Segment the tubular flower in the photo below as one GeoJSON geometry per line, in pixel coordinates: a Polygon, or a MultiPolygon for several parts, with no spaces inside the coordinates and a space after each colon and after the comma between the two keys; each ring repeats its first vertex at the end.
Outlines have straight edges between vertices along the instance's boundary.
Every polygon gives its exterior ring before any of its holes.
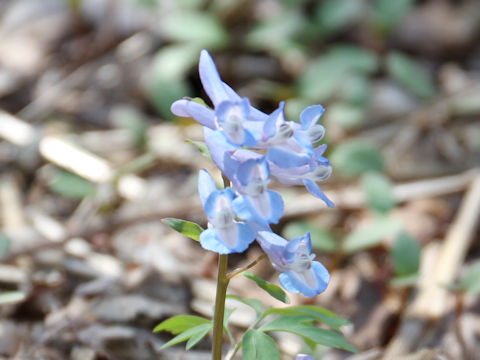
{"type": "Polygon", "coordinates": [[[305,354],[298,354],[297,356],[296,354],[295,360],[315,360],[312,356],[305,354]]]}
{"type": "Polygon", "coordinates": [[[312,249],[311,245],[310,232],[302,236],[288,241],[281,237],[271,232],[261,230],[258,234],[257,239],[263,249],[269,257],[272,264],[277,270],[281,272],[279,279],[282,286],[288,291],[294,293],[300,293],[309,297],[313,297],[325,290],[329,282],[330,276],[326,268],[319,261],[313,261],[315,255],[310,253],[312,249]]]}
{"type": "Polygon", "coordinates": [[[232,206],[235,196],[231,188],[227,188],[223,190],[217,190],[213,180],[206,170],[201,170],[199,176],[199,192],[201,201],[205,212],[208,218],[208,228],[201,233],[200,238],[200,242],[203,248],[222,254],[226,254],[245,251],[255,238],[255,233],[249,225],[245,223],[236,221],[236,214],[232,206]]]}

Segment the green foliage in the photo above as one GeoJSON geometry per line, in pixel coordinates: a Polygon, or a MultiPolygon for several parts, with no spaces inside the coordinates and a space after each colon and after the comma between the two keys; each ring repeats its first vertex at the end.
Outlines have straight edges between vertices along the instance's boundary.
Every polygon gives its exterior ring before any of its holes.
{"type": "Polygon", "coordinates": [[[200,141],[196,141],[188,139],[186,141],[191,144],[195,146],[200,152],[201,154],[210,159],[211,159],[211,156],[208,148],[205,142],[200,141]]]}
{"type": "Polygon", "coordinates": [[[297,8],[286,10],[278,15],[268,19],[253,26],[252,30],[247,34],[246,41],[250,47],[258,49],[264,49],[266,48],[272,52],[277,53],[283,52],[300,46],[294,40],[296,34],[300,32],[306,21],[297,8]]]}
{"type": "Polygon", "coordinates": [[[283,237],[290,239],[304,235],[306,232],[310,232],[311,234],[312,247],[316,250],[323,252],[330,253],[335,252],[338,248],[338,244],[331,233],[327,230],[319,226],[312,222],[306,221],[295,221],[287,224],[283,230],[283,237]]]}
{"type": "Polygon", "coordinates": [[[205,230],[201,226],[193,222],[188,221],[180,219],[172,218],[166,218],[161,221],[176,231],[196,241],[199,241],[200,234],[205,230]]]}
{"type": "Polygon", "coordinates": [[[387,55],[387,67],[389,72],[394,79],[405,88],[419,97],[425,99],[430,99],[435,95],[436,89],[431,78],[411,59],[405,55],[397,52],[393,52],[387,55]]]}
{"type": "Polygon", "coordinates": [[[324,33],[329,34],[344,28],[360,18],[362,7],[362,1],[340,0],[327,0],[319,3],[316,13],[316,17],[320,26],[324,33]]]}
{"type": "Polygon", "coordinates": [[[10,241],[8,237],[4,234],[0,232],[0,260],[4,259],[5,258],[10,247],[10,241]]]}
{"type": "Polygon", "coordinates": [[[282,331],[292,333],[298,335],[307,340],[312,342],[330,347],[338,348],[353,352],[357,352],[357,350],[347,342],[345,338],[336,332],[318,328],[312,324],[315,319],[310,316],[296,315],[288,315],[279,317],[261,326],[259,330],[264,332],[275,331],[282,331]]]}
{"type": "Polygon", "coordinates": [[[186,345],[187,346],[187,350],[194,346],[199,341],[213,328],[213,324],[210,322],[208,323],[202,324],[192,327],[176,336],[161,347],[162,349],[170,347],[177,344],[181,342],[188,341],[186,345]]]}
{"type": "Polygon", "coordinates": [[[310,305],[304,305],[300,306],[296,306],[284,308],[273,308],[269,309],[265,312],[263,316],[265,317],[271,314],[292,315],[304,315],[310,316],[316,321],[327,325],[334,330],[339,331],[341,326],[350,325],[351,323],[333,312],[318,306],[310,305]]]}
{"type": "Polygon", "coordinates": [[[338,45],[333,47],[323,56],[313,61],[309,66],[305,72],[299,79],[299,91],[301,96],[306,99],[316,102],[322,102],[326,101],[338,92],[339,94],[343,83],[354,74],[370,74],[376,71],[378,67],[378,60],[374,54],[359,47],[348,45],[338,45]]]}
{"type": "Polygon", "coordinates": [[[471,295],[476,295],[480,293],[480,260],[478,260],[468,267],[461,279],[458,285],[459,290],[465,292],[473,294],[471,295]]]}
{"type": "Polygon", "coordinates": [[[255,310],[255,312],[258,319],[262,314],[262,304],[260,300],[256,299],[244,299],[238,296],[237,296],[229,294],[225,296],[227,297],[225,298],[235,300],[243,303],[255,310]]]}
{"type": "Polygon", "coordinates": [[[145,148],[147,140],[145,120],[140,112],[136,108],[130,107],[120,107],[114,114],[114,121],[118,126],[127,130],[135,145],[140,148],[145,148]]]}
{"type": "Polygon", "coordinates": [[[183,79],[179,79],[175,80],[171,79],[164,79],[160,77],[156,77],[153,73],[149,83],[149,97],[158,112],[166,119],[173,119],[174,115],[170,112],[170,107],[173,102],[181,98],[186,94],[191,93],[189,84],[183,79]]]}
{"type": "Polygon", "coordinates": [[[166,16],[159,24],[164,35],[171,41],[184,42],[194,44],[198,47],[211,49],[221,47],[227,44],[229,40],[229,35],[217,17],[213,14],[206,12],[183,10],[166,16]]]}
{"type": "Polygon", "coordinates": [[[333,167],[337,170],[349,176],[358,175],[370,171],[382,171],[384,164],[383,158],[378,148],[376,148],[373,144],[360,140],[349,140],[351,141],[346,141],[336,147],[330,157],[333,167]]]}
{"type": "Polygon", "coordinates": [[[371,14],[371,20],[374,26],[386,32],[389,31],[404,17],[414,4],[415,0],[375,0],[373,3],[373,8],[371,14]]]}
{"type": "Polygon", "coordinates": [[[362,181],[363,188],[366,195],[368,205],[375,210],[381,213],[384,213],[396,206],[396,200],[393,191],[393,187],[390,181],[383,175],[379,173],[375,172],[370,172],[365,174],[364,175],[362,181]]]}
{"type": "Polygon", "coordinates": [[[329,122],[337,124],[341,127],[347,130],[358,128],[363,122],[365,117],[365,109],[361,106],[341,102],[339,103],[335,103],[330,105],[326,114],[329,122]]]}
{"type": "Polygon", "coordinates": [[[348,235],[345,239],[342,245],[342,249],[345,253],[350,254],[376,246],[382,243],[385,238],[393,236],[402,229],[402,225],[398,220],[385,217],[379,217],[368,225],[357,229],[348,235]]]}
{"type": "Polygon", "coordinates": [[[242,274],[249,279],[254,281],[257,285],[271,295],[271,296],[280,301],[288,304],[290,301],[286,293],[280,287],[269,282],[259,277],[248,271],[246,271],[242,274]]]}
{"type": "Polygon", "coordinates": [[[0,293],[0,305],[11,304],[19,302],[24,300],[25,299],[25,295],[23,292],[19,291],[8,291],[10,292],[6,292],[0,293]]]}
{"type": "Polygon", "coordinates": [[[414,275],[418,272],[420,262],[421,248],[420,244],[408,234],[404,232],[400,232],[397,236],[391,251],[395,274],[398,277],[406,277],[414,275]]]}
{"type": "Polygon", "coordinates": [[[206,336],[213,327],[212,321],[198,316],[190,315],[178,315],[180,316],[175,316],[164,321],[155,327],[153,331],[155,332],[166,331],[178,336],[176,336],[161,347],[166,348],[187,340],[186,347],[187,351],[194,346],[206,336]]]}
{"type": "Polygon", "coordinates": [[[77,175],[65,170],[60,169],[56,169],[53,174],[48,184],[50,189],[54,192],[60,195],[74,199],[81,199],[87,196],[93,196],[96,191],[95,185],[91,182],[77,175]]]}
{"type": "Polygon", "coordinates": [[[154,332],[167,331],[175,335],[177,335],[191,328],[199,325],[211,323],[211,321],[202,317],[197,316],[193,315],[179,315],[170,318],[157,325],[153,330],[154,332]]]}
{"type": "Polygon", "coordinates": [[[242,355],[243,360],[275,360],[280,359],[280,354],[277,346],[274,340],[269,336],[263,332],[258,330],[253,329],[249,329],[242,337],[242,355]]]}

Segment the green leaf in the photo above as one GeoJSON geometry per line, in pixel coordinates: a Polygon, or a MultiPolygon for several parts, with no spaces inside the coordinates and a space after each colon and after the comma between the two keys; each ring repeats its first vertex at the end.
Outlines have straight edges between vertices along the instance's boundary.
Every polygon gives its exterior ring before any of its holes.
{"type": "Polygon", "coordinates": [[[176,231],[196,241],[199,241],[200,234],[205,230],[201,226],[193,222],[188,221],[180,219],[172,218],[166,218],[161,221],[176,231]]]}
{"type": "Polygon", "coordinates": [[[355,348],[349,344],[343,336],[335,332],[318,328],[311,324],[312,318],[308,316],[295,315],[291,316],[283,316],[275,319],[259,328],[260,331],[268,332],[271,331],[281,331],[293,333],[316,343],[330,347],[338,348],[353,352],[358,352],[355,348]]]}
{"type": "Polygon", "coordinates": [[[198,60],[198,56],[201,49],[198,45],[191,43],[179,44],[162,47],[154,56],[152,60],[151,71],[153,76],[158,79],[177,81],[176,80],[184,79],[190,69],[195,65],[198,60]]]}
{"type": "Polygon", "coordinates": [[[415,273],[410,275],[393,277],[389,282],[389,285],[393,287],[409,287],[415,285],[418,281],[418,277],[419,279],[418,273],[415,273]]]}
{"type": "Polygon", "coordinates": [[[470,265],[462,277],[459,284],[460,289],[473,295],[477,295],[480,291],[480,260],[476,260],[472,265],[470,265]]]}
{"type": "Polygon", "coordinates": [[[163,34],[171,40],[181,42],[187,42],[195,44],[201,48],[218,48],[228,43],[229,36],[226,30],[220,22],[218,18],[207,12],[186,11],[182,11],[170,14],[162,19],[159,24],[163,34]]]}
{"type": "Polygon", "coordinates": [[[189,139],[188,139],[185,141],[195,146],[200,152],[203,155],[209,159],[211,159],[211,156],[208,148],[205,142],[191,140],[189,139]]]}
{"type": "Polygon", "coordinates": [[[228,329],[228,325],[229,319],[232,314],[236,309],[234,307],[233,309],[225,308],[224,312],[224,316],[223,323],[224,331],[225,333],[229,333],[228,329]]]}
{"type": "Polygon", "coordinates": [[[363,188],[366,195],[367,201],[370,207],[376,210],[381,213],[384,213],[396,206],[396,200],[393,191],[393,187],[390,181],[383,175],[379,173],[373,172],[368,173],[364,174],[362,181],[363,188]]]}
{"type": "Polygon", "coordinates": [[[394,243],[391,251],[393,260],[395,274],[400,277],[412,275],[417,273],[419,268],[420,261],[421,247],[419,243],[413,238],[405,232],[401,232],[397,237],[394,243]]]}
{"type": "Polygon", "coordinates": [[[23,301],[26,297],[24,293],[20,291],[9,291],[11,292],[6,292],[0,293],[0,305],[17,303],[23,301]]]}
{"type": "Polygon", "coordinates": [[[205,327],[205,329],[199,331],[191,337],[188,340],[186,344],[186,349],[187,351],[191,349],[193,347],[200,341],[208,334],[212,327],[205,327]]]}
{"type": "Polygon", "coordinates": [[[138,147],[145,147],[147,140],[145,120],[143,116],[136,108],[132,107],[124,106],[116,108],[113,114],[113,119],[116,125],[127,130],[130,136],[134,143],[138,147]]]}
{"type": "Polygon", "coordinates": [[[350,254],[379,245],[385,238],[396,235],[402,228],[402,224],[399,220],[384,217],[380,217],[368,225],[358,228],[347,236],[342,244],[342,248],[345,253],[350,254]]]}
{"type": "Polygon", "coordinates": [[[271,296],[280,301],[287,304],[290,302],[288,297],[286,293],[278,286],[271,283],[255,275],[249,271],[246,271],[242,274],[249,279],[254,281],[261,288],[270,294],[271,296]]]}
{"type": "Polygon", "coordinates": [[[4,259],[5,258],[10,247],[10,241],[8,237],[4,234],[0,232],[0,260],[4,259]]]}
{"type": "Polygon", "coordinates": [[[426,99],[430,99],[435,95],[436,90],[432,80],[416,63],[404,54],[394,52],[387,55],[387,67],[390,74],[397,82],[417,96],[426,99]]]}
{"type": "Polygon", "coordinates": [[[348,141],[345,141],[335,148],[330,158],[334,167],[349,176],[361,174],[368,171],[381,171],[383,168],[384,162],[381,154],[378,148],[371,143],[361,140],[352,140],[348,141]]]}
{"type": "Polygon", "coordinates": [[[350,25],[361,16],[363,4],[359,1],[343,0],[327,0],[319,3],[319,6],[317,12],[317,18],[322,29],[328,34],[346,27],[346,26],[350,25]]]}
{"type": "Polygon", "coordinates": [[[175,335],[176,335],[196,326],[204,324],[210,324],[211,321],[202,317],[197,316],[193,315],[179,315],[170,318],[164,321],[159,324],[154,328],[153,332],[167,331],[175,335]]]}
{"type": "Polygon", "coordinates": [[[344,45],[340,45],[330,49],[325,55],[313,61],[308,67],[303,76],[299,78],[299,91],[302,98],[317,102],[327,101],[331,97],[336,94],[340,95],[344,93],[343,89],[345,82],[355,74],[359,73],[364,74],[369,74],[375,71],[378,66],[378,62],[375,55],[359,47],[344,45]]]}
{"type": "Polygon", "coordinates": [[[336,331],[340,331],[340,326],[350,325],[351,323],[338,315],[328,310],[318,306],[310,305],[304,305],[300,306],[291,307],[283,308],[273,308],[269,309],[264,313],[264,317],[271,314],[296,315],[311,316],[311,318],[319,322],[324,323],[336,331]]]}
{"type": "Polygon", "coordinates": [[[258,318],[261,316],[263,309],[261,301],[257,299],[245,299],[235,295],[227,294],[226,296],[228,300],[229,299],[235,300],[241,302],[254,309],[257,317],[258,318]]]}
{"type": "Polygon", "coordinates": [[[209,323],[201,324],[191,328],[181,333],[166,343],[160,349],[164,349],[172,346],[181,342],[186,341],[191,338],[195,336],[197,340],[200,335],[198,334],[202,334],[209,331],[214,327],[210,321],[209,323]]]}
{"type": "Polygon", "coordinates": [[[76,199],[80,199],[89,196],[93,196],[96,191],[95,185],[91,182],[77,175],[65,170],[57,169],[49,181],[49,188],[54,192],[60,195],[71,198],[76,199]]]}
{"type": "Polygon", "coordinates": [[[192,93],[189,85],[184,79],[167,79],[155,76],[155,74],[152,74],[148,86],[148,94],[152,103],[160,115],[167,120],[173,119],[174,117],[170,110],[171,104],[175,101],[182,98],[187,94],[192,93]]]}
{"type": "Polygon", "coordinates": [[[334,123],[339,125],[343,128],[348,130],[357,128],[364,122],[365,116],[365,109],[359,106],[352,105],[344,103],[335,103],[330,106],[326,115],[326,121],[329,123],[334,123]]]}
{"type": "Polygon", "coordinates": [[[316,250],[324,252],[331,253],[335,252],[338,248],[338,244],[337,242],[329,231],[319,226],[312,222],[302,221],[295,221],[287,224],[283,230],[283,237],[290,239],[304,235],[308,230],[311,234],[312,247],[316,250]]]}
{"type": "Polygon", "coordinates": [[[371,19],[374,25],[385,31],[391,30],[411,8],[414,4],[415,0],[375,0],[373,4],[373,8],[372,12],[371,19]]]}
{"type": "Polygon", "coordinates": [[[242,340],[242,356],[243,360],[280,360],[280,354],[277,346],[275,342],[271,337],[260,331],[254,329],[250,329],[243,335],[242,340]]]}

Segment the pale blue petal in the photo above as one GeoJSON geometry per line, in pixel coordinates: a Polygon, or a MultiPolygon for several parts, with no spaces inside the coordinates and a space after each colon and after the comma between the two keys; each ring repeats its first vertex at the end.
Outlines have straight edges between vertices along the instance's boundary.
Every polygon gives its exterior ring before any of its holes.
{"type": "Polygon", "coordinates": [[[297,276],[295,272],[291,271],[287,271],[280,274],[279,279],[282,286],[288,291],[292,293],[300,293],[308,297],[312,297],[316,296],[320,292],[313,288],[307,285],[297,276]]]}
{"type": "Polygon", "coordinates": [[[219,74],[213,60],[209,54],[206,50],[202,50],[200,55],[199,66],[199,73],[200,77],[203,87],[210,98],[215,107],[223,101],[229,100],[229,97],[224,87],[219,74]]]}
{"type": "Polygon", "coordinates": [[[284,122],[285,120],[283,115],[284,107],[284,102],[282,101],[277,109],[269,115],[268,119],[264,122],[263,131],[264,136],[268,139],[269,138],[271,138],[276,134],[277,130],[277,122],[279,121],[284,122]]]}
{"type": "Polygon", "coordinates": [[[283,268],[286,264],[283,259],[282,253],[284,248],[287,243],[285,239],[274,233],[270,231],[259,231],[257,234],[257,241],[261,247],[264,252],[268,255],[270,260],[276,269],[280,271],[284,270],[283,268]]]}
{"type": "Polygon", "coordinates": [[[313,181],[308,179],[304,179],[303,182],[307,190],[313,195],[318,198],[319,198],[325,202],[328,207],[334,207],[334,203],[326,196],[317,184],[313,181]]]}
{"type": "Polygon", "coordinates": [[[318,285],[317,291],[320,293],[326,290],[327,287],[330,280],[330,275],[328,271],[323,264],[317,261],[313,261],[312,263],[312,267],[313,271],[314,272],[317,279],[318,285]]]}
{"type": "Polygon", "coordinates": [[[310,156],[303,154],[298,154],[278,148],[270,148],[267,154],[267,159],[275,164],[281,168],[293,168],[302,166],[310,163],[310,156]]]}
{"type": "Polygon", "coordinates": [[[226,154],[230,151],[232,151],[236,148],[226,141],[225,137],[220,131],[212,130],[208,128],[204,127],[203,129],[205,141],[209,151],[211,157],[217,167],[224,173],[224,162],[226,154]]]}
{"type": "Polygon", "coordinates": [[[201,124],[211,129],[216,129],[215,119],[215,112],[211,109],[193,100],[182,99],[176,101],[171,105],[171,109],[172,113],[178,116],[185,117],[191,117],[201,124]]]}
{"type": "Polygon", "coordinates": [[[236,252],[242,252],[246,250],[249,246],[255,239],[256,235],[256,233],[248,224],[242,223],[238,223],[238,235],[237,246],[233,249],[235,253],[236,252]]]}
{"type": "Polygon", "coordinates": [[[235,197],[235,195],[231,189],[232,188],[227,188],[223,190],[218,190],[211,193],[206,199],[204,206],[204,210],[207,215],[208,218],[210,219],[214,218],[215,215],[217,210],[217,203],[220,199],[221,198],[226,198],[230,204],[230,206],[232,202],[235,197]]]}
{"type": "Polygon", "coordinates": [[[205,206],[205,204],[206,200],[211,193],[217,190],[217,188],[213,179],[209,173],[204,169],[202,169],[199,173],[198,185],[198,189],[202,205],[205,206]]]}
{"type": "Polygon", "coordinates": [[[300,354],[296,355],[296,356],[295,360],[315,360],[312,356],[305,354],[300,354]]]}
{"type": "Polygon", "coordinates": [[[303,110],[300,116],[300,120],[302,125],[302,130],[306,130],[311,126],[317,123],[317,122],[322,115],[325,110],[323,106],[321,105],[312,105],[303,110]]]}
{"type": "Polygon", "coordinates": [[[233,252],[233,250],[220,241],[215,231],[212,227],[211,229],[207,229],[203,231],[200,235],[200,243],[203,248],[207,250],[215,252],[221,254],[228,254],[233,252]]]}
{"type": "Polygon", "coordinates": [[[248,247],[255,239],[255,233],[247,224],[241,223],[235,223],[230,229],[224,230],[212,228],[203,231],[200,236],[200,241],[201,245],[204,249],[219,253],[220,254],[225,254],[236,253],[245,251],[248,247]],[[233,243],[233,246],[229,246],[228,243],[233,243]],[[235,237],[234,239],[227,237],[235,237]]]}
{"type": "Polygon", "coordinates": [[[284,205],[282,196],[278,193],[274,191],[268,190],[267,192],[270,200],[271,214],[271,216],[269,220],[270,223],[275,223],[276,225],[283,215],[284,209],[284,205]]]}

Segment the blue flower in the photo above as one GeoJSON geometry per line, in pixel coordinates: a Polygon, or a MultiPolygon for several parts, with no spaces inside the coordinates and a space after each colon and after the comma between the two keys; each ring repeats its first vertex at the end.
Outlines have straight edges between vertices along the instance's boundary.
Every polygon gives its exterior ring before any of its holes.
{"type": "Polygon", "coordinates": [[[185,98],[174,102],[171,107],[171,110],[175,115],[183,117],[191,117],[207,128],[217,131],[223,135],[229,143],[236,148],[240,146],[254,146],[261,134],[252,134],[252,132],[259,127],[253,123],[265,121],[268,117],[266,114],[251,106],[248,99],[240,97],[237,93],[221,80],[212,58],[206,50],[202,50],[200,55],[199,68],[199,73],[201,81],[205,91],[211,100],[214,108],[213,110],[191,99],[185,98]]]}
{"type": "Polygon", "coordinates": [[[296,354],[295,360],[315,360],[312,356],[305,354],[298,354],[297,356],[296,354]]]}
{"type": "Polygon", "coordinates": [[[278,271],[282,272],[279,277],[281,285],[288,291],[294,293],[300,293],[309,297],[313,297],[326,290],[330,277],[327,269],[319,261],[313,261],[315,255],[311,254],[312,248],[311,244],[310,233],[308,233],[303,236],[288,241],[281,237],[271,232],[265,231],[259,231],[257,238],[258,242],[269,257],[272,264],[278,271]]]}
{"type": "Polygon", "coordinates": [[[276,192],[267,189],[270,179],[270,173],[266,158],[263,156],[258,158],[251,158],[242,162],[237,160],[233,157],[227,158],[225,172],[232,182],[233,188],[239,195],[233,202],[233,206],[239,217],[264,229],[269,229],[269,223],[277,223],[283,214],[283,201],[281,196],[276,192]]]}
{"type": "Polygon", "coordinates": [[[200,199],[209,222],[209,228],[203,231],[200,236],[200,242],[203,248],[222,254],[226,254],[245,251],[254,240],[256,235],[252,228],[246,223],[236,221],[236,214],[232,206],[232,203],[236,196],[230,187],[223,190],[217,190],[214,181],[206,170],[201,170],[199,174],[199,182],[198,186],[200,199]]]}

